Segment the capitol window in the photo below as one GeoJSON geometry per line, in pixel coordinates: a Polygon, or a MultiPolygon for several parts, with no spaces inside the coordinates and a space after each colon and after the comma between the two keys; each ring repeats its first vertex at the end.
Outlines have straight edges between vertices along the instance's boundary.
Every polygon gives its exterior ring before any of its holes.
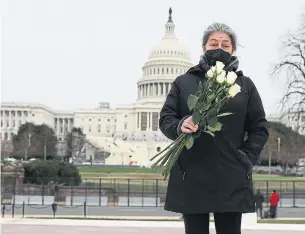
{"type": "Polygon", "coordinates": [[[158,112],[153,112],[152,115],[152,129],[153,131],[157,131],[158,129],[158,112]]]}
{"type": "Polygon", "coordinates": [[[141,131],[146,131],[147,129],[147,112],[141,112],[141,131]]]}

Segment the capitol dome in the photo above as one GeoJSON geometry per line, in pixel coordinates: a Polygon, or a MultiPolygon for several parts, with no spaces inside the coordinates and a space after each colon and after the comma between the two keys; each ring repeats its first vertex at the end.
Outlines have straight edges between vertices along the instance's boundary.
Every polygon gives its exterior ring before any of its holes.
{"type": "Polygon", "coordinates": [[[190,54],[187,48],[176,38],[175,31],[175,25],[172,19],[172,10],[170,7],[169,12],[169,17],[167,22],[165,26],[165,34],[160,42],[154,46],[149,54],[147,61],[142,68],[143,74],[142,78],[137,82],[138,88],[138,96],[137,103],[163,103],[165,98],[169,91],[171,87],[172,82],[176,77],[185,73],[192,65],[190,58],[190,54]]]}

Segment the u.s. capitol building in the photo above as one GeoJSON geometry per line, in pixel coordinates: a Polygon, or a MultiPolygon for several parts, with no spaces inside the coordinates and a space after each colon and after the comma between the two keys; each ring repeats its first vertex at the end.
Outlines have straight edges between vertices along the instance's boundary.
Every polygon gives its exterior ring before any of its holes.
{"type": "Polygon", "coordinates": [[[64,142],[67,134],[74,127],[81,128],[86,137],[86,158],[92,157],[93,153],[90,149],[99,148],[111,154],[106,159],[105,164],[129,164],[132,162],[141,165],[148,165],[149,158],[159,150],[169,143],[168,141],[159,130],[158,123],[160,110],[169,91],[173,80],[178,76],[186,72],[192,65],[190,58],[189,52],[184,45],[179,42],[175,34],[175,25],[173,22],[170,8],[168,21],[165,25],[165,33],[161,41],[154,46],[149,54],[147,59],[142,68],[143,74],[137,83],[138,90],[137,99],[134,104],[124,106],[120,106],[115,109],[111,109],[109,103],[100,103],[96,109],[77,109],[72,112],[59,112],[40,104],[14,103],[2,103],[1,116],[1,137],[2,141],[11,141],[13,134],[17,133],[19,126],[27,122],[31,122],[35,124],[45,124],[53,128],[58,138],[59,142],[64,142]]]}

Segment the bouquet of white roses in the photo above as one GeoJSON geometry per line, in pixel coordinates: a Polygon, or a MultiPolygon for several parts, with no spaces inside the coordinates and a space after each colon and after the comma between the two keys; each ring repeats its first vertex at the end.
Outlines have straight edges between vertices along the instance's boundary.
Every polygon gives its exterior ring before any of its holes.
{"type": "MultiPolygon", "coordinates": [[[[214,133],[220,131],[223,125],[218,120],[218,118],[233,114],[231,113],[219,113],[220,108],[222,107],[226,100],[233,97],[240,92],[241,88],[238,84],[235,83],[238,75],[234,72],[227,72],[222,69],[226,66],[221,62],[216,62],[216,65],[211,68],[206,74],[206,78],[204,82],[200,82],[196,92],[188,97],[187,105],[192,113],[192,119],[195,125],[199,124],[199,130],[194,134],[199,135],[203,132],[207,133],[214,137],[214,133]]],[[[162,172],[165,180],[168,176],[172,167],[178,158],[184,147],[190,149],[194,143],[194,137],[192,133],[181,133],[179,137],[168,146],[156,155],[150,159],[151,161],[160,156],[156,162],[151,166],[154,168],[158,166],[165,166],[165,170],[162,172]]]]}

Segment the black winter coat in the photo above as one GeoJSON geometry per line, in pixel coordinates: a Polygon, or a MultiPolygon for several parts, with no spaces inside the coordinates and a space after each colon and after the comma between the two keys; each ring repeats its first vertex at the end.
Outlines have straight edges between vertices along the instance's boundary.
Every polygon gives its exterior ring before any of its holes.
{"type": "MultiPolygon", "coordinates": [[[[258,160],[261,152],[268,138],[267,122],[265,118],[265,113],[260,96],[254,84],[250,78],[246,77],[239,70],[236,82],[241,86],[241,92],[227,102],[220,111],[223,112],[233,112],[233,115],[223,117],[218,120],[223,124],[222,131],[215,134],[214,138],[208,134],[203,134],[195,140],[193,147],[190,150],[184,149],[172,169],[169,178],[165,206],[165,210],[179,213],[188,214],[208,213],[217,212],[234,212],[249,213],[255,211],[255,201],[253,189],[252,172],[252,167],[258,160]],[[244,140],[246,131],[249,136],[244,140]]],[[[206,70],[198,64],[187,73],[175,79],[160,114],[159,126],[164,135],[174,141],[178,136],[177,130],[180,121],[186,116],[191,114],[188,108],[187,103],[188,96],[196,91],[199,83],[200,79],[204,79],[206,70]]]]}

